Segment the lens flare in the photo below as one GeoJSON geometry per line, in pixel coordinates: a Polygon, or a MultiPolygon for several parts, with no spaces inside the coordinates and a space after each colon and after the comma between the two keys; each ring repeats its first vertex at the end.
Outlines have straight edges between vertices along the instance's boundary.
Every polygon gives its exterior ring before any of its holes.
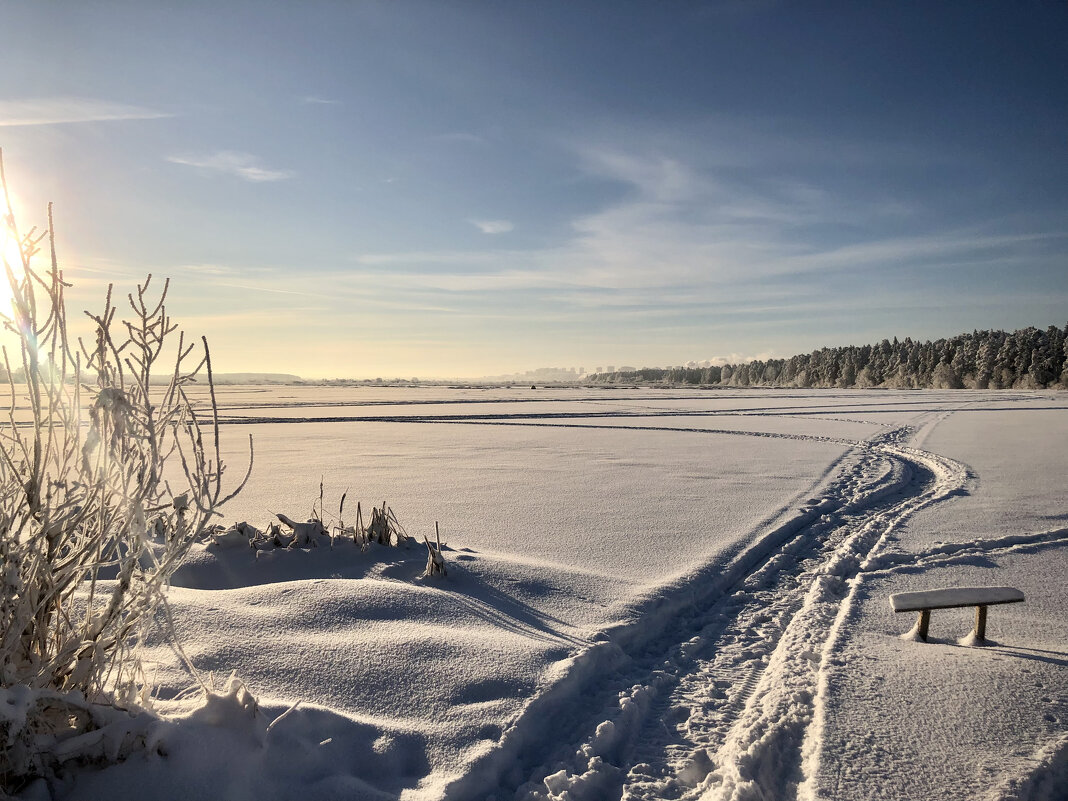
{"type": "Polygon", "coordinates": [[[4,232],[0,236],[0,246],[3,259],[16,273],[22,265],[22,261],[17,239],[5,228],[4,232]]]}
{"type": "Polygon", "coordinates": [[[13,297],[9,279],[7,273],[9,268],[17,280],[23,273],[23,261],[15,226],[12,208],[12,200],[0,191],[0,240],[0,257],[3,261],[5,268],[0,274],[0,314],[10,314],[13,297]]]}

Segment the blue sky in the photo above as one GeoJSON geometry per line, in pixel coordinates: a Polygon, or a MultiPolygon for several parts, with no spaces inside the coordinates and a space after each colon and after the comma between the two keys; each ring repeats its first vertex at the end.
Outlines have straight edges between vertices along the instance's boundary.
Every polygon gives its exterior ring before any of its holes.
{"type": "Polygon", "coordinates": [[[0,143],[20,216],[39,223],[45,202],[55,200],[60,249],[76,306],[96,305],[108,280],[127,291],[146,271],[173,278],[172,314],[192,333],[209,335],[219,370],[276,370],[308,376],[474,376],[547,366],[665,365],[794,353],[897,336],[933,338],[976,328],[1063,325],[1068,315],[1068,7],[1064,3],[506,2],[312,2],[301,3],[4,3],[0,42],[0,143]]]}

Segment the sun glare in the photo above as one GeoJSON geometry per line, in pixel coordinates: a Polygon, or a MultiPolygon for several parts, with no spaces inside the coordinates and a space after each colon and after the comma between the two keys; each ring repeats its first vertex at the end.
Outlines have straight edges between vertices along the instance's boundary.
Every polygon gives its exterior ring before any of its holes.
{"type": "MultiPolygon", "coordinates": [[[[0,247],[0,255],[5,265],[9,266],[12,272],[18,277],[21,273],[22,260],[17,238],[8,224],[10,209],[7,200],[0,191],[0,247]]],[[[12,293],[5,269],[0,276],[0,313],[8,314],[11,308],[12,293]]]]}
{"type": "Polygon", "coordinates": [[[19,250],[17,239],[5,226],[3,232],[0,232],[0,240],[2,240],[2,252],[4,260],[9,264],[13,270],[17,269],[21,264],[21,256],[19,250]]]}

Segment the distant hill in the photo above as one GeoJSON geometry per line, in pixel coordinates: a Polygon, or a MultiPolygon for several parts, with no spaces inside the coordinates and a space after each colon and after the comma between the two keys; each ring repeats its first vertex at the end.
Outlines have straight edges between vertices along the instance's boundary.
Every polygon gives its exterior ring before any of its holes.
{"type": "Polygon", "coordinates": [[[649,384],[748,387],[753,386],[835,388],[1035,389],[1046,388],[1068,388],[1068,324],[1063,330],[1051,325],[1045,330],[1031,327],[1008,333],[999,330],[975,331],[936,341],[888,340],[872,345],[826,348],[784,359],[759,360],[719,366],[654,368],[594,374],[583,379],[590,384],[649,384]]]}
{"type": "MultiPolygon", "coordinates": [[[[215,385],[282,384],[289,384],[302,383],[302,379],[298,376],[289,374],[269,373],[215,373],[213,376],[215,385]]],[[[168,384],[171,379],[170,374],[161,374],[152,376],[151,384],[155,386],[168,384]]],[[[15,383],[25,383],[25,372],[22,367],[12,373],[11,378],[15,383]]],[[[206,383],[206,371],[201,371],[196,378],[199,383],[206,383]]],[[[0,380],[7,380],[6,370],[0,364],[0,380]]],[[[88,377],[83,376],[83,381],[88,377]]]]}
{"type": "Polygon", "coordinates": [[[274,373],[250,373],[215,373],[213,377],[216,385],[272,384],[289,384],[298,383],[303,380],[297,375],[274,373]]]}

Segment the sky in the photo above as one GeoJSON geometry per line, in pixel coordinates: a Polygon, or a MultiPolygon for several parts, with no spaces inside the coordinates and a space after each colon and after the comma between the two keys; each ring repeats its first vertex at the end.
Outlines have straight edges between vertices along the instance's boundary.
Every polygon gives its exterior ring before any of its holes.
{"type": "Polygon", "coordinates": [[[219,371],[272,371],[315,377],[473,377],[547,367],[660,366],[777,356],[895,337],[936,338],[975,329],[1065,325],[1068,309],[1068,4],[1060,2],[695,2],[414,2],[0,2],[0,143],[14,207],[23,227],[43,222],[45,203],[54,201],[58,248],[72,307],[97,309],[110,281],[125,295],[146,273],[172,278],[169,312],[193,336],[207,335],[219,371]]]}

